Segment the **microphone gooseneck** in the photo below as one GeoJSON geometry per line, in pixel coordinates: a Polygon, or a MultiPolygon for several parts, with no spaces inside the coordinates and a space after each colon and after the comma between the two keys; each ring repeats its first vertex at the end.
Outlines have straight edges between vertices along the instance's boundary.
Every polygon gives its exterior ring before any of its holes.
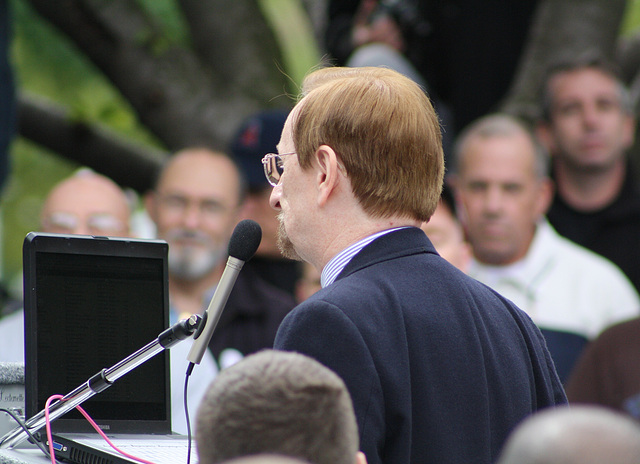
{"type": "Polygon", "coordinates": [[[208,307],[203,316],[201,327],[194,336],[194,342],[186,359],[192,363],[199,364],[209,343],[239,273],[243,266],[255,253],[260,243],[262,236],[262,230],[257,222],[248,219],[240,222],[233,231],[228,247],[229,255],[224,271],[208,307]]]}

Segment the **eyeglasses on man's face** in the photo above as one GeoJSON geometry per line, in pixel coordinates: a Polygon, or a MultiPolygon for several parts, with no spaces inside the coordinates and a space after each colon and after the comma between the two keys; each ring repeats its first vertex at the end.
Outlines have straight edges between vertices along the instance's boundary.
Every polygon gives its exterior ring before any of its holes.
{"type": "Polygon", "coordinates": [[[284,171],[282,156],[297,154],[294,152],[290,153],[279,154],[271,153],[267,154],[261,159],[264,169],[265,175],[270,185],[275,187],[278,183],[284,171]]]}
{"type": "Polygon", "coordinates": [[[50,232],[68,234],[78,234],[84,228],[94,235],[127,235],[127,226],[121,220],[110,214],[104,213],[95,213],[83,218],[81,218],[74,214],[63,212],[53,212],[43,219],[42,223],[44,230],[50,232]]]}
{"type": "Polygon", "coordinates": [[[222,198],[207,198],[199,199],[172,192],[166,193],[158,193],[158,200],[164,214],[173,218],[180,217],[184,217],[187,213],[191,214],[190,211],[197,211],[198,215],[203,219],[211,221],[219,220],[220,217],[234,208],[225,203],[222,198]]]}

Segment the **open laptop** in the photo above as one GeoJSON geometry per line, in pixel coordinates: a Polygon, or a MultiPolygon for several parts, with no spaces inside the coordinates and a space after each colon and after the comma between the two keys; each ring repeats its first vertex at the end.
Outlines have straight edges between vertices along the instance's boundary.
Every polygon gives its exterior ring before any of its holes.
{"type": "MultiPolygon", "coordinates": [[[[55,394],[66,395],[104,368],[109,368],[156,339],[169,325],[167,246],[165,241],[137,239],[39,233],[31,232],[25,239],[23,249],[25,329],[25,400],[26,418],[31,417],[44,409],[47,398],[55,394]]],[[[167,349],[117,380],[112,386],[92,397],[81,405],[118,447],[124,447],[135,443],[157,451],[165,442],[180,450],[179,455],[186,459],[187,437],[171,434],[169,353],[167,349]]],[[[73,410],[52,422],[57,458],[81,464],[124,463],[135,462],[115,454],[78,411],[73,410]]],[[[166,452],[165,456],[175,464],[177,459],[166,452]]]]}

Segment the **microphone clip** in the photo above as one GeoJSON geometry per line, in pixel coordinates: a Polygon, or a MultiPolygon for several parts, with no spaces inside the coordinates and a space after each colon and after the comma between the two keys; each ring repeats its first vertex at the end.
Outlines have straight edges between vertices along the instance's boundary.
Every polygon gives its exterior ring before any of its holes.
{"type": "Polygon", "coordinates": [[[198,315],[194,315],[191,317],[195,317],[194,316],[198,318],[198,324],[196,328],[192,338],[195,340],[196,339],[201,335],[206,325],[208,317],[208,312],[204,311],[202,315],[203,316],[198,315]]]}

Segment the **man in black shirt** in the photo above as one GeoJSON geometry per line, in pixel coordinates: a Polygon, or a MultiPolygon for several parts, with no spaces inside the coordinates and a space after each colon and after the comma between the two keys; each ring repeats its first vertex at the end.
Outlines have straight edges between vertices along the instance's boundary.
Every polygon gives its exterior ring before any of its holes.
{"type": "Polygon", "coordinates": [[[547,218],[560,234],[610,259],[624,271],[636,288],[640,290],[640,193],[627,158],[627,151],[634,141],[635,121],[628,92],[612,67],[600,58],[588,56],[556,65],[548,72],[543,89],[543,117],[538,126],[538,133],[553,157],[553,173],[557,190],[547,218]]]}

